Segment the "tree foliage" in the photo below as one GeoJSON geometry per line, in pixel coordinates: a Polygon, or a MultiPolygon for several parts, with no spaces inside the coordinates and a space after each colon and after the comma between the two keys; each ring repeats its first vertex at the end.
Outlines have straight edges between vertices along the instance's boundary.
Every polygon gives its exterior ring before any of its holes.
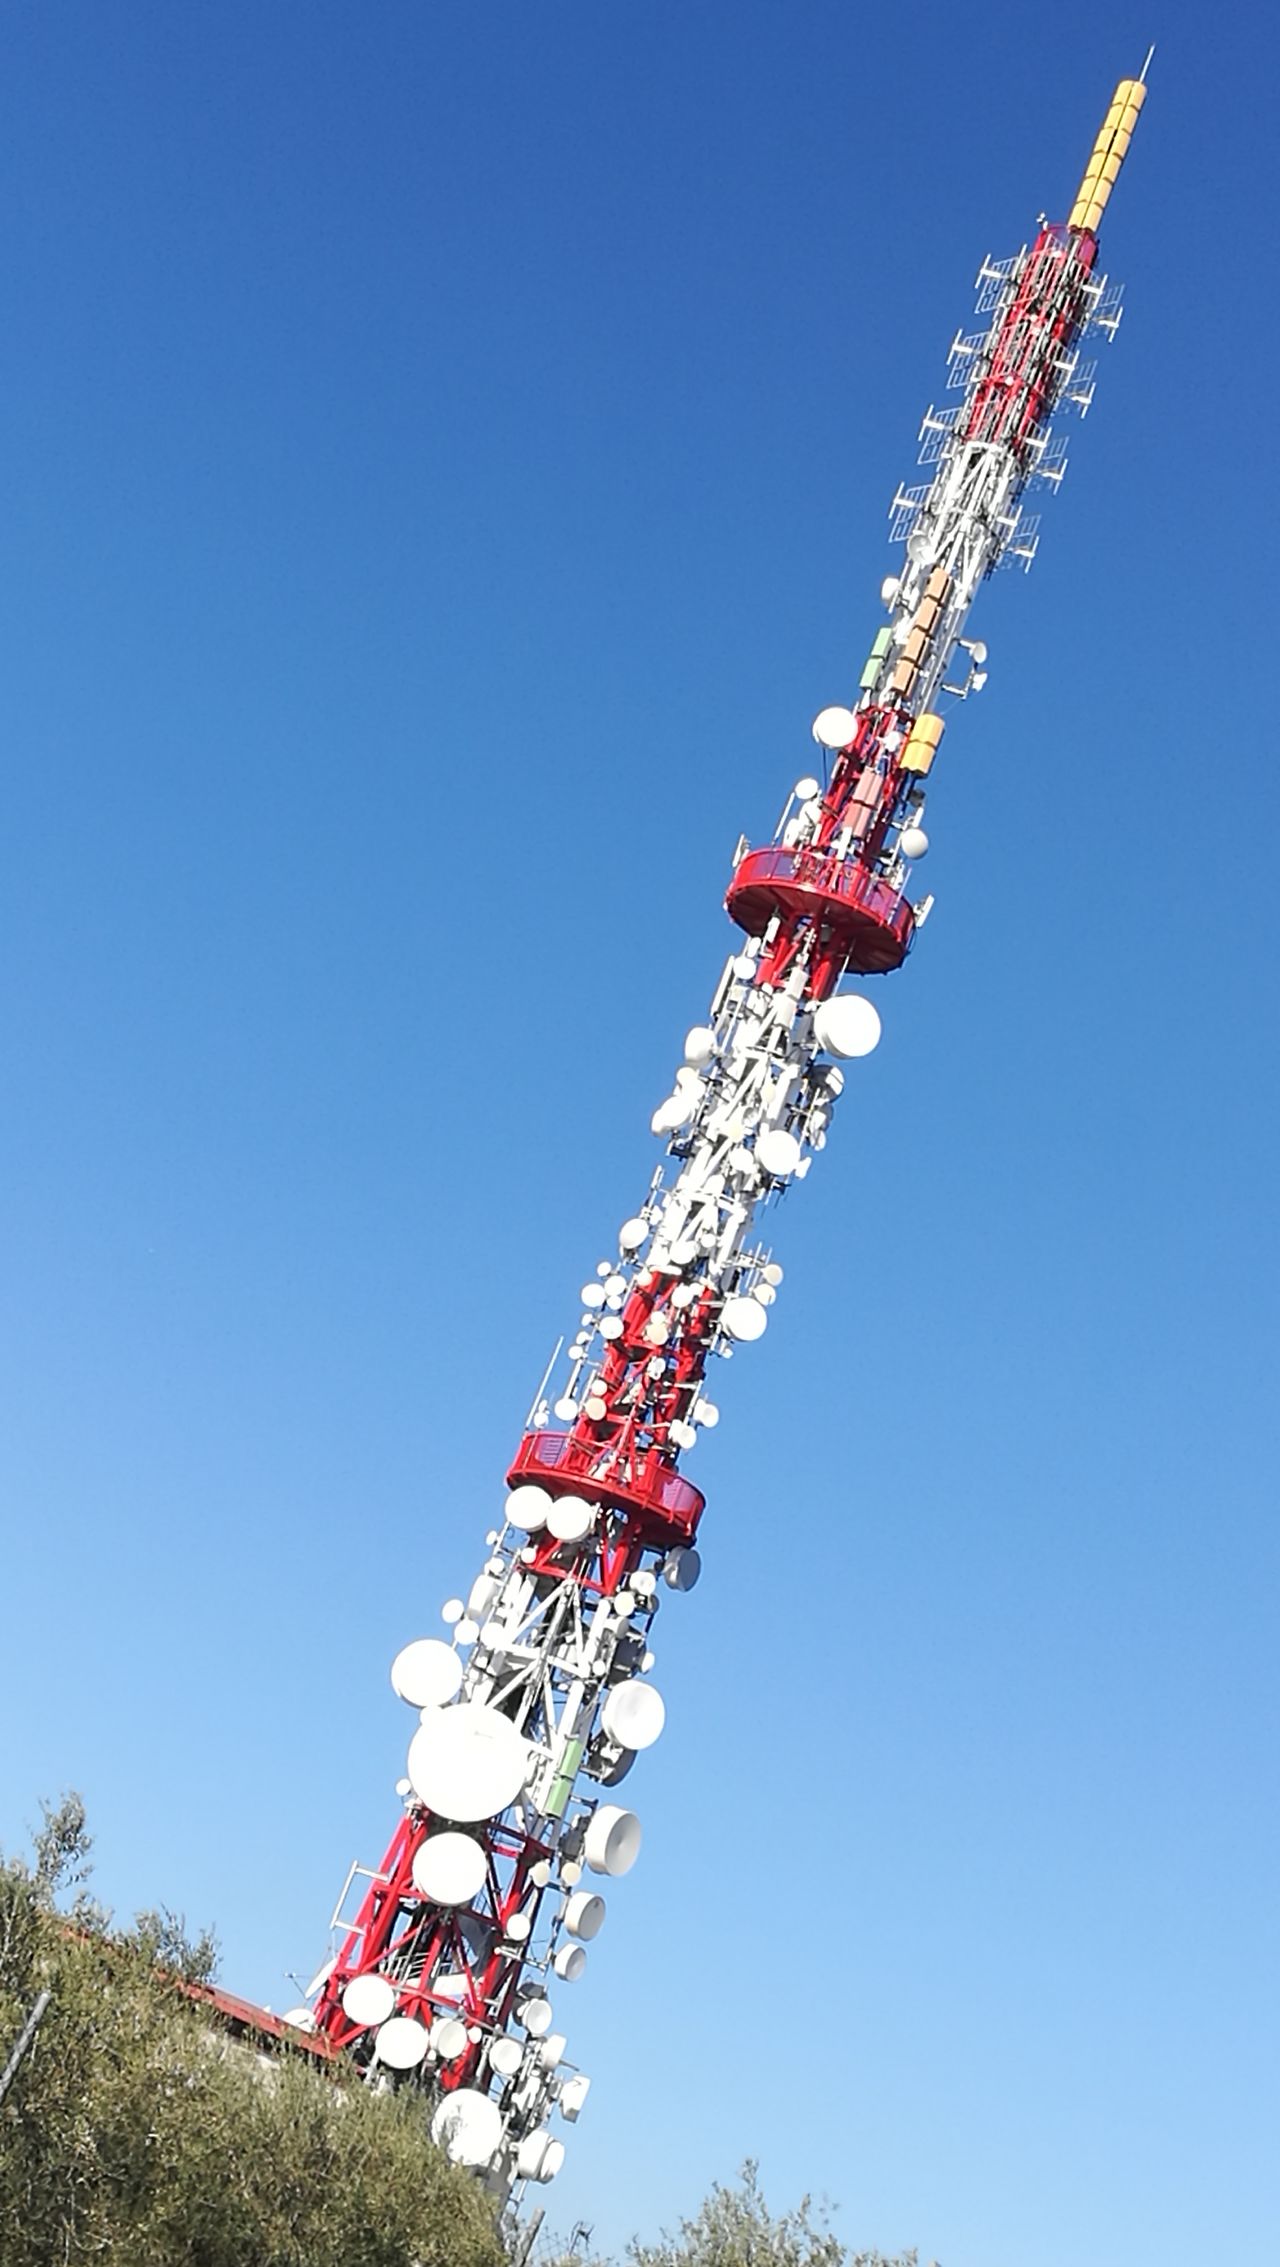
{"type": "Polygon", "coordinates": [[[43,1987],[52,2001],[0,2113],[0,2249],[6,2267],[75,2267],[92,2259],[131,2267],[499,2267],[503,2257],[489,2206],[474,2179],[449,2165],[425,2133],[421,2098],[375,2094],[298,2054],[265,2059],[234,2043],[174,1984],[174,1974],[207,1977],[215,1954],[209,1935],[190,1940],[180,1917],[164,1912],[140,1915],[132,1928],[105,1934],[84,1890],[91,1846],[78,1797],[47,1813],[31,1864],[0,1861],[0,2063],[43,1987]]]}
{"type": "MultiPolygon", "coordinates": [[[[770,2212],[760,2187],[757,2165],[748,2161],[733,2189],[715,2184],[693,2218],[682,2222],[678,2235],[663,2235],[655,2244],[634,2240],[625,2254],[630,2267],[917,2267],[917,2253],[913,2250],[889,2259],[876,2250],[850,2253],[828,2227],[826,2214],[808,2199],[777,2217],[770,2212]]],[[[546,2263],[546,2267],[609,2267],[605,2260],[587,2260],[572,2250],[546,2263]]]]}

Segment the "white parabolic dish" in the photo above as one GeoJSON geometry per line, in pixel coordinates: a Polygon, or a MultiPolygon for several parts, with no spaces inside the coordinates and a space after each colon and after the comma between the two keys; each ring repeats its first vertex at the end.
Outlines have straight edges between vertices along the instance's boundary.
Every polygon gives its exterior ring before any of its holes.
{"type": "Polygon", "coordinates": [[[594,1939],[603,1924],[606,1913],[605,1898],[588,1890],[575,1890],[569,1897],[565,1910],[565,1926],[569,1933],[585,1943],[594,1939]]]}
{"type": "Polygon", "coordinates": [[[815,742],[833,752],[849,745],[857,728],[854,714],[846,707],[836,705],[824,708],[813,721],[812,732],[815,742]]]}
{"type": "Polygon", "coordinates": [[[381,2023],[392,2015],[395,2005],[395,1991],[389,1980],[380,1975],[370,1973],[352,1978],[344,1987],[341,1996],[343,2011],[352,2022],[365,2026],[381,2023]]]}
{"type": "Polygon", "coordinates": [[[814,1036],[819,1046],[838,1056],[851,1059],[871,1054],[881,1037],[881,1022],[874,1004],[862,995],[847,992],[825,1001],[816,1010],[814,1018],[814,1036]]]}
{"type": "Polygon", "coordinates": [[[721,1318],[724,1329],[731,1338],[742,1343],[754,1342],[762,1336],[767,1326],[767,1316],[758,1303],[749,1297],[734,1297],[726,1301],[721,1318]]]}
{"type": "Polygon", "coordinates": [[[526,1483],[518,1486],[510,1492],[506,1500],[506,1517],[511,1524],[527,1532],[535,1532],[545,1524],[552,1500],[548,1492],[533,1484],[526,1483]]]}
{"type": "Polygon", "coordinates": [[[637,1679],[630,1679],[615,1686],[608,1693],[602,1713],[603,1726],[609,1737],[623,1747],[637,1752],[648,1748],[659,1738],[665,1723],[665,1705],[657,1688],[637,1679]]]}
{"type": "Polygon", "coordinates": [[[412,1870],[414,1884],[422,1894],[440,1906],[456,1906],[470,1903],[484,1884],[487,1868],[486,1854],[482,1846],[471,1836],[456,1832],[446,1831],[437,1834],[423,1843],[414,1856],[412,1870]]]}
{"type": "Polygon", "coordinates": [[[641,1845],[642,1829],[637,1814],[613,1805],[602,1805],[593,1815],[584,1838],[583,1855],[593,1872],[619,1877],[629,1872],[637,1859],[641,1845]]]}
{"type": "Polygon", "coordinates": [[[437,1816],[471,1824],[494,1816],[514,1800],[524,1784],[529,1765],[528,1746],[509,1719],[485,1703],[463,1702],[429,1713],[410,1744],[406,1769],[416,1794],[437,1816]]]}
{"type": "Polygon", "coordinates": [[[396,1656],[390,1671],[392,1685],[397,1695],[416,1708],[445,1705],[455,1697],[461,1686],[463,1664],[452,1647],[440,1639],[423,1638],[406,1645],[396,1656]]]}
{"type": "Polygon", "coordinates": [[[431,2138],[442,2146],[453,2162],[478,2168],[487,2163],[500,2145],[502,2138],[502,2118],[497,2103],[474,2089],[459,2089],[444,2098],[437,2107],[431,2122],[431,2138]]]}
{"type": "Polygon", "coordinates": [[[407,2070],[417,2067],[425,2057],[428,2045],[428,2034],[424,2025],[411,2016],[396,2016],[383,2023],[377,2034],[376,2043],[377,2058],[388,2067],[397,2070],[407,2070]]]}
{"type": "Polygon", "coordinates": [[[556,1499],[550,1509],[547,1521],[548,1531],[558,1540],[568,1542],[581,1540],[590,1530],[596,1518],[596,1507],[585,1499],[569,1493],[556,1499]]]}
{"type": "Polygon", "coordinates": [[[778,1178],[787,1177],[794,1172],[801,1159],[801,1146],[796,1137],[784,1129],[768,1128],[759,1134],[755,1147],[756,1158],[765,1171],[778,1178]]]}

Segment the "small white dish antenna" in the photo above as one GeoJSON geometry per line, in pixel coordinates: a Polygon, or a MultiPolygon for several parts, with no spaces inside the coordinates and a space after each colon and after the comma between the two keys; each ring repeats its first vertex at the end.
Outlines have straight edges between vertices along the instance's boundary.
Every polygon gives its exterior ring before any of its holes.
{"type": "Polygon", "coordinates": [[[317,2027],[314,2013],[307,2007],[303,2005],[294,2008],[283,2015],[281,2019],[286,2025],[306,2033],[314,2033],[317,2027]]]}
{"type": "Polygon", "coordinates": [[[407,2071],[418,2066],[426,2055],[429,2039],[426,2027],[414,2017],[395,2016],[381,2025],[376,2037],[375,2048],[377,2059],[390,2068],[400,2071],[407,2071]]]}
{"type": "Polygon", "coordinates": [[[353,2023],[365,2026],[380,2024],[393,2014],[395,2003],[395,1990],[391,1983],[381,1975],[370,1973],[351,1978],[344,1987],[341,1996],[343,2011],[353,2023]]]}
{"type": "Polygon", "coordinates": [[[681,1419],[673,1419],[668,1426],[668,1438],[679,1449],[687,1452],[696,1446],[698,1438],[697,1428],[693,1424],[681,1419]]]}
{"type": "Polygon", "coordinates": [[[505,1507],[506,1518],[510,1524],[526,1532],[535,1532],[545,1525],[553,1500],[547,1491],[531,1483],[523,1483],[514,1488],[507,1496],[505,1507]]]}
{"type": "Polygon", "coordinates": [[[854,737],[857,728],[854,713],[844,706],[834,705],[823,709],[814,720],[812,730],[813,740],[830,751],[837,751],[846,748],[854,737]]]}
{"type": "Polygon", "coordinates": [[[414,1641],[402,1648],[393,1661],[390,1674],[393,1688],[399,1697],[415,1708],[443,1706],[455,1698],[462,1683],[462,1665],[453,1647],[438,1639],[425,1638],[414,1641]]]}
{"type": "Polygon", "coordinates": [[[606,1915],[606,1903],[603,1897],[588,1890],[575,1889],[568,1899],[565,1910],[565,1929],[582,1943],[593,1941],[602,1926],[606,1915]]]}
{"type": "Polygon", "coordinates": [[[461,2088],[445,2096],[437,2106],[431,2121],[431,2136],[453,2162],[475,2168],[488,2164],[502,2143],[503,2131],[501,2112],[495,2102],[477,2090],[461,2088]]]}
{"type": "Polygon", "coordinates": [[[578,1403],[570,1394],[559,1398],[553,1405],[553,1414],[557,1420],[563,1423],[572,1422],[578,1414],[578,1403]]]}
{"type": "Polygon", "coordinates": [[[549,2141],[543,2154],[537,2178],[540,2184],[547,2184],[556,2177],[563,2165],[566,2153],[564,2143],[554,2138],[549,2141]]]}
{"type": "Polygon", "coordinates": [[[633,1217],[624,1222],[619,1232],[619,1245],[624,1252],[633,1252],[639,1249],[647,1238],[649,1231],[649,1223],[638,1217],[633,1217]]]}
{"type": "Polygon", "coordinates": [[[629,1679],[613,1687],[607,1694],[601,1720],[608,1737],[622,1747],[637,1752],[645,1750],[656,1742],[665,1725],[665,1703],[656,1688],[637,1679],[629,1679]]]}
{"type": "Polygon", "coordinates": [[[564,2034],[550,2033],[543,2040],[539,2049],[539,2060],[544,2068],[556,2068],[564,2056],[568,2043],[567,2038],[564,2034]]]}
{"type": "Polygon", "coordinates": [[[599,1333],[602,1339],[610,1342],[622,1337],[624,1326],[620,1318],[615,1315],[607,1315],[599,1325],[599,1333]]]}
{"type": "Polygon", "coordinates": [[[808,774],[795,783],[793,792],[796,800],[802,804],[807,803],[820,795],[820,782],[808,774]]]}
{"type": "Polygon", "coordinates": [[[821,1003],[814,1015],[814,1037],[819,1046],[840,1057],[853,1060],[870,1054],[878,1044],[881,1034],[881,1020],[873,1003],[863,995],[846,992],[821,1003]]]}
{"type": "Polygon", "coordinates": [[[509,2037],[501,2037],[493,2040],[489,2049],[488,2057],[491,2067],[502,2077],[513,2077],[519,2069],[523,2058],[523,2048],[519,2042],[509,2037]]]}
{"type": "Polygon", "coordinates": [[[687,1593],[695,1587],[701,1572],[701,1556],[695,1548],[678,1547],[670,1552],[663,1564],[662,1574],[665,1585],[675,1592],[687,1593]]]}
{"type": "Polygon", "coordinates": [[[443,2061],[455,2061],[465,2050],[468,2042],[466,2025],[457,2017],[440,2017],[432,2024],[429,2037],[432,2050],[443,2061]]]}
{"type": "Polygon", "coordinates": [[[761,1271],[763,1281],[775,1288],[779,1286],[784,1279],[784,1268],[776,1262],[768,1262],[761,1271]]]}
{"type": "Polygon", "coordinates": [[[913,860],[918,860],[927,854],[929,847],[929,837],[925,829],[919,826],[908,826],[902,830],[899,839],[899,847],[906,858],[913,860]]]}
{"type": "Polygon", "coordinates": [[[710,1061],[715,1052],[716,1040],[714,1030],[707,1026],[693,1026],[687,1034],[684,1045],[684,1057],[686,1064],[699,1069],[710,1061]]]}
{"type": "Polygon", "coordinates": [[[469,1904],[483,1887],[487,1873],[487,1857],[483,1846],[471,1836],[452,1831],[442,1831],[425,1841],[414,1855],[411,1877],[420,1893],[439,1906],[452,1907],[469,1904]]]}
{"type": "Polygon", "coordinates": [[[462,1618],[464,1611],[463,1601],[455,1597],[445,1601],[441,1609],[441,1617],[446,1626],[452,1627],[462,1618]]]}
{"type": "Polygon", "coordinates": [[[692,1414],[696,1424],[708,1430],[714,1429],[719,1421],[719,1411],[717,1406],[701,1397],[695,1402],[692,1414]]]}
{"type": "Polygon", "coordinates": [[[729,1337],[740,1343],[754,1342],[762,1336],[767,1326],[767,1317],[758,1303],[749,1297],[736,1296],[726,1301],[721,1317],[722,1325],[729,1337]]]}
{"type": "Polygon", "coordinates": [[[575,1981],[584,1973],[587,1960],[586,1950],[579,1944],[564,1944],[557,1950],[552,1963],[554,1972],[558,1978],[564,1981],[575,1981]]]}
{"type": "Polygon", "coordinates": [[[550,2002],[539,1995],[521,2002],[517,2010],[517,2019],[533,2038],[543,2038],[550,2029],[553,2019],[553,2010],[550,2002]]]}
{"type": "Polygon", "coordinates": [[[436,1711],[432,1719],[423,1723],[410,1745],[407,1768],[416,1794],[437,1816],[466,1824],[490,1818],[508,1806],[524,1786],[531,1753],[512,1721],[496,1709],[481,1702],[461,1702],[436,1711]]]}
{"type": "Polygon", "coordinates": [[[538,2128],[523,2137],[518,2145],[516,2159],[517,2177],[533,2180],[539,2179],[544,2158],[551,2144],[551,2137],[546,2128],[538,2128]]]}
{"type": "Polygon", "coordinates": [[[601,1284],[594,1282],[583,1286],[580,1296],[583,1308],[590,1310],[598,1310],[603,1306],[605,1294],[601,1284]]]}
{"type": "Polygon", "coordinates": [[[527,1941],[532,1931],[532,1922],[530,1916],[521,1910],[510,1915],[504,1932],[510,1941],[519,1943],[527,1941]]]}
{"type": "Polygon", "coordinates": [[[628,1873],[638,1858],[642,1836],[641,1822],[636,1814],[613,1805],[602,1805],[592,1817],[583,1842],[583,1855],[589,1868],[594,1872],[618,1878],[628,1873]]]}

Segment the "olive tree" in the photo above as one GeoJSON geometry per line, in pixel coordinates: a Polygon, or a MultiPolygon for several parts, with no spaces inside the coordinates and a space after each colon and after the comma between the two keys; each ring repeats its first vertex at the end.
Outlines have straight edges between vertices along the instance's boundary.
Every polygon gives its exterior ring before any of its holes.
{"type": "Polygon", "coordinates": [[[41,1990],[51,1993],[48,2009],[0,2111],[0,2224],[4,2267],[72,2267],[91,2260],[141,2267],[500,2267],[504,2257],[489,2205],[475,2180],[450,2165],[428,2139],[420,2096],[379,2094],[297,2052],[264,2058],[231,2040],[174,1979],[206,1980],[216,1952],[210,1936],[189,1937],[181,1918],[165,1911],[141,1914],[131,1928],[111,1929],[85,1890],[91,1845],[78,1797],[47,1812],[30,1862],[0,1860],[0,2063],[8,2053],[41,1990]]]}

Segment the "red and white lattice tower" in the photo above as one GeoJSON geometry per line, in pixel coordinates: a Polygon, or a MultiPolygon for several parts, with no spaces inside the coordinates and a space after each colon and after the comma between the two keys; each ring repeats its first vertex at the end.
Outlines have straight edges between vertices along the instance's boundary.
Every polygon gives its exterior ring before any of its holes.
{"type": "Polygon", "coordinates": [[[707,1366],[764,1335],[783,1274],[760,1237],[760,1217],[811,1169],[851,1062],[873,1049],[881,1026],[871,999],[844,983],[898,969],[932,903],[908,894],[914,864],[926,853],[925,792],[943,734],[942,697],[962,700],[984,684],[986,649],[965,634],[978,586],[1002,562],[1030,563],[1038,536],[1023,500],[1032,481],[1060,482],[1065,464],[1053,414],[1090,405],[1094,380],[1081,341],[1118,325],[1119,295],[1098,272],[1098,226],[1147,91],[1142,79],[1120,82],[1066,224],[1041,223],[1030,247],[979,269],[978,308],[988,327],[953,343],[949,376],[960,403],[925,415],[920,442],[928,483],[898,491],[890,516],[906,562],[881,590],[889,619],[874,638],[853,705],[823,708],[813,727],[825,779],[803,777],[787,798],[771,845],[738,856],[725,902],[743,937],[717,982],[706,1019],[689,1032],[673,1089],[651,1120],[668,1156],[583,1291],[576,1332],[550,1368],[508,1468],[506,1498],[471,1590],[443,1607],[448,1638],[419,1638],[396,1657],[391,1682],[415,1713],[400,1820],[377,1872],[354,1868],[334,1919],[337,1948],[297,2017],[368,2071],[431,2086],[435,2135],[502,2195],[554,2176],[565,2154],[552,2120],[577,2120],[590,2082],[567,2062],[559,2008],[606,1916],[601,1888],[633,1867],[641,1824],[613,1793],[636,1754],[659,1738],[665,1706],[651,1678],[653,1625],[662,1597],[694,1588],[703,1495],[678,1467],[719,1413],[707,1390],[707,1366]]]}

